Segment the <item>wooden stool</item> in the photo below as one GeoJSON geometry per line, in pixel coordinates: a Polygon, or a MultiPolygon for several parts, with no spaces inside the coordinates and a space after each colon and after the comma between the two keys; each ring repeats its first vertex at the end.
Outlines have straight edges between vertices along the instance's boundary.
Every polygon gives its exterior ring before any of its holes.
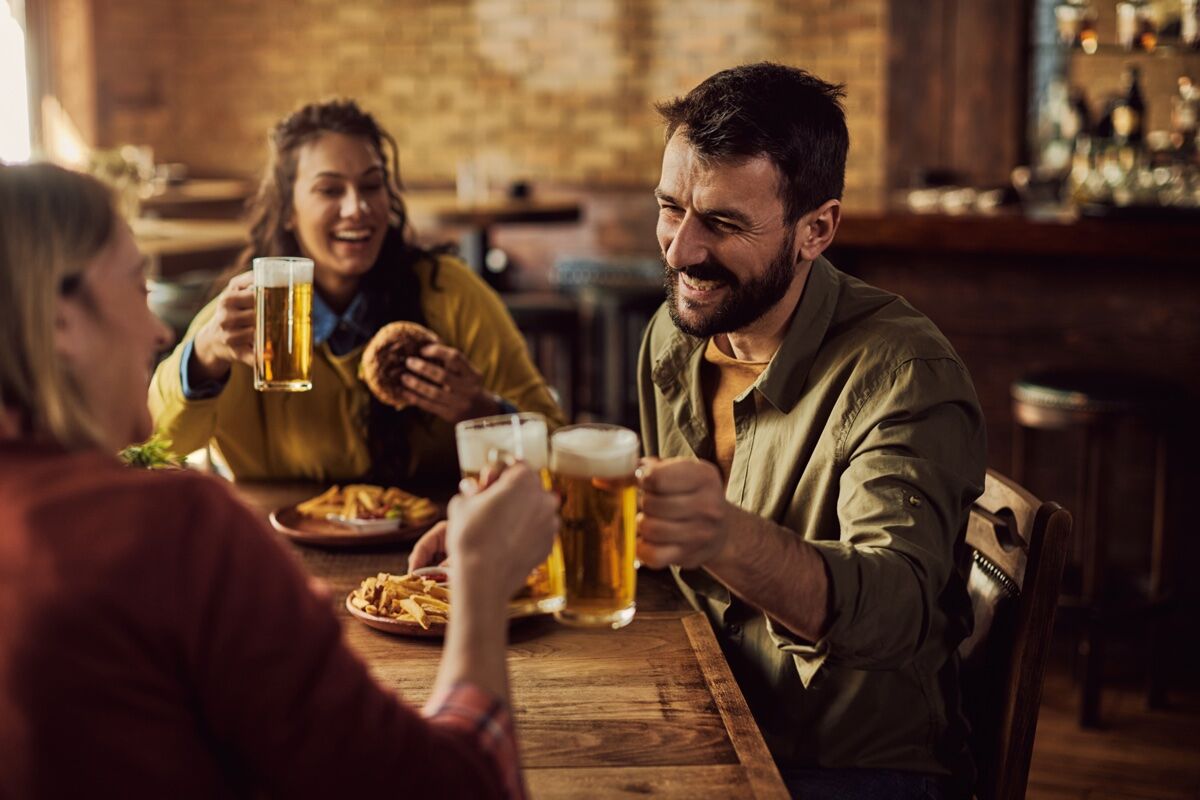
{"type": "Polygon", "coordinates": [[[1098,726],[1106,618],[1104,592],[1110,530],[1104,525],[1102,499],[1110,495],[1101,467],[1113,457],[1111,437],[1119,423],[1137,422],[1153,433],[1155,439],[1152,534],[1147,602],[1150,610],[1150,651],[1148,701],[1152,707],[1164,706],[1167,632],[1165,607],[1169,587],[1166,572],[1166,510],[1168,450],[1180,391],[1176,386],[1142,376],[1066,370],[1042,373],[1016,382],[1011,386],[1012,411],[1014,419],[1013,474],[1016,481],[1027,486],[1027,430],[1082,432],[1082,451],[1076,485],[1078,503],[1071,509],[1081,548],[1081,588],[1076,601],[1086,616],[1079,654],[1084,658],[1080,725],[1090,727],[1098,726]]]}

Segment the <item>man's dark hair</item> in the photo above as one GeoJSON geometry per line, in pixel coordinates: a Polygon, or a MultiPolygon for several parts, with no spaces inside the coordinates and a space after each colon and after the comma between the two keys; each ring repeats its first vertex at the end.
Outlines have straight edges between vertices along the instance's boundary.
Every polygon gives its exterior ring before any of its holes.
{"type": "Polygon", "coordinates": [[[828,200],[842,197],[849,138],[841,101],[845,95],[844,86],[827,83],[801,69],[767,62],[729,68],[710,77],[682,97],[655,105],[666,124],[666,140],[679,131],[701,156],[714,160],[768,157],[781,172],[780,194],[786,221],[790,224],[828,200]]]}

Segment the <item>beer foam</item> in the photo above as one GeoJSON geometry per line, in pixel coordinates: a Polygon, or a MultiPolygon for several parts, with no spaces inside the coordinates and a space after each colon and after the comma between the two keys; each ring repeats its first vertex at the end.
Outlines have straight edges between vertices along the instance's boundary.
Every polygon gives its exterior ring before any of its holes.
{"type": "Polygon", "coordinates": [[[564,429],[555,433],[552,438],[551,469],[555,473],[613,479],[630,476],[636,471],[640,443],[638,437],[633,431],[615,426],[578,426],[564,429]]]}
{"type": "Polygon", "coordinates": [[[510,424],[499,424],[482,427],[472,427],[469,422],[460,424],[456,430],[456,442],[460,469],[465,472],[476,473],[481,472],[488,462],[490,454],[495,451],[502,456],[507,455],[522,460],[535,470],[546,469],[548,460],[547,445],[547,425],[544,419],[525,419],[515,428],[519,436],[514,436],[514,427],[510,424]]]}
{"type": "Polygon", "coordinates": [[[259,287],[270,288],[288,287],[293,284],[312,283],[313,277],[313,263],[311,259],[291,257],[263,257],[254,259],[253,266],[255,285],[259,287]]]}

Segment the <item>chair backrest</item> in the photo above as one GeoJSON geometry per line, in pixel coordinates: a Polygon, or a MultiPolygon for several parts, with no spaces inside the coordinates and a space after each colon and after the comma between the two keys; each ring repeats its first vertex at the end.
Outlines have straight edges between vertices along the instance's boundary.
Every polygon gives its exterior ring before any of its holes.
{"type": "Polygon", "coordinates": [[[1071,527],[1071,515],[1055,502],[1041,502],[1017,484],[993,471],[987,473],[984,492],[970,511],[962,569],[974,609],[975,630],[961,645],[964,707],[972,727],[971,744],[979,771],[976,793],[981,800],[1007,800],[1024,797],[1041,696],[1042,683],[1071,527]]]}

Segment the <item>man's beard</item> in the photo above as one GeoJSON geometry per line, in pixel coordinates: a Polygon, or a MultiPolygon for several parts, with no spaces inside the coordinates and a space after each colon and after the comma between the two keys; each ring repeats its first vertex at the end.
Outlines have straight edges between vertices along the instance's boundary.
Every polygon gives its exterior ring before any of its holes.
{"type": "Polygon", "coordinates": [[[686,334],[701,338],[741,330],[766,314],[783,298],[795,275],[795,266],[792,256],[794,236],[789,234],[762,276],[742,283],[727,267],[711,259],[677,271],[668,266],[664,256],[665,286],[669,313],[676,327],[686,334]],[[726,299],[704,318],[691,321],[685,320],[679,309],[678,285],[680,278],[679,272],[698,280],[719,280],[726,284],[730,290],[726,299]]]}

